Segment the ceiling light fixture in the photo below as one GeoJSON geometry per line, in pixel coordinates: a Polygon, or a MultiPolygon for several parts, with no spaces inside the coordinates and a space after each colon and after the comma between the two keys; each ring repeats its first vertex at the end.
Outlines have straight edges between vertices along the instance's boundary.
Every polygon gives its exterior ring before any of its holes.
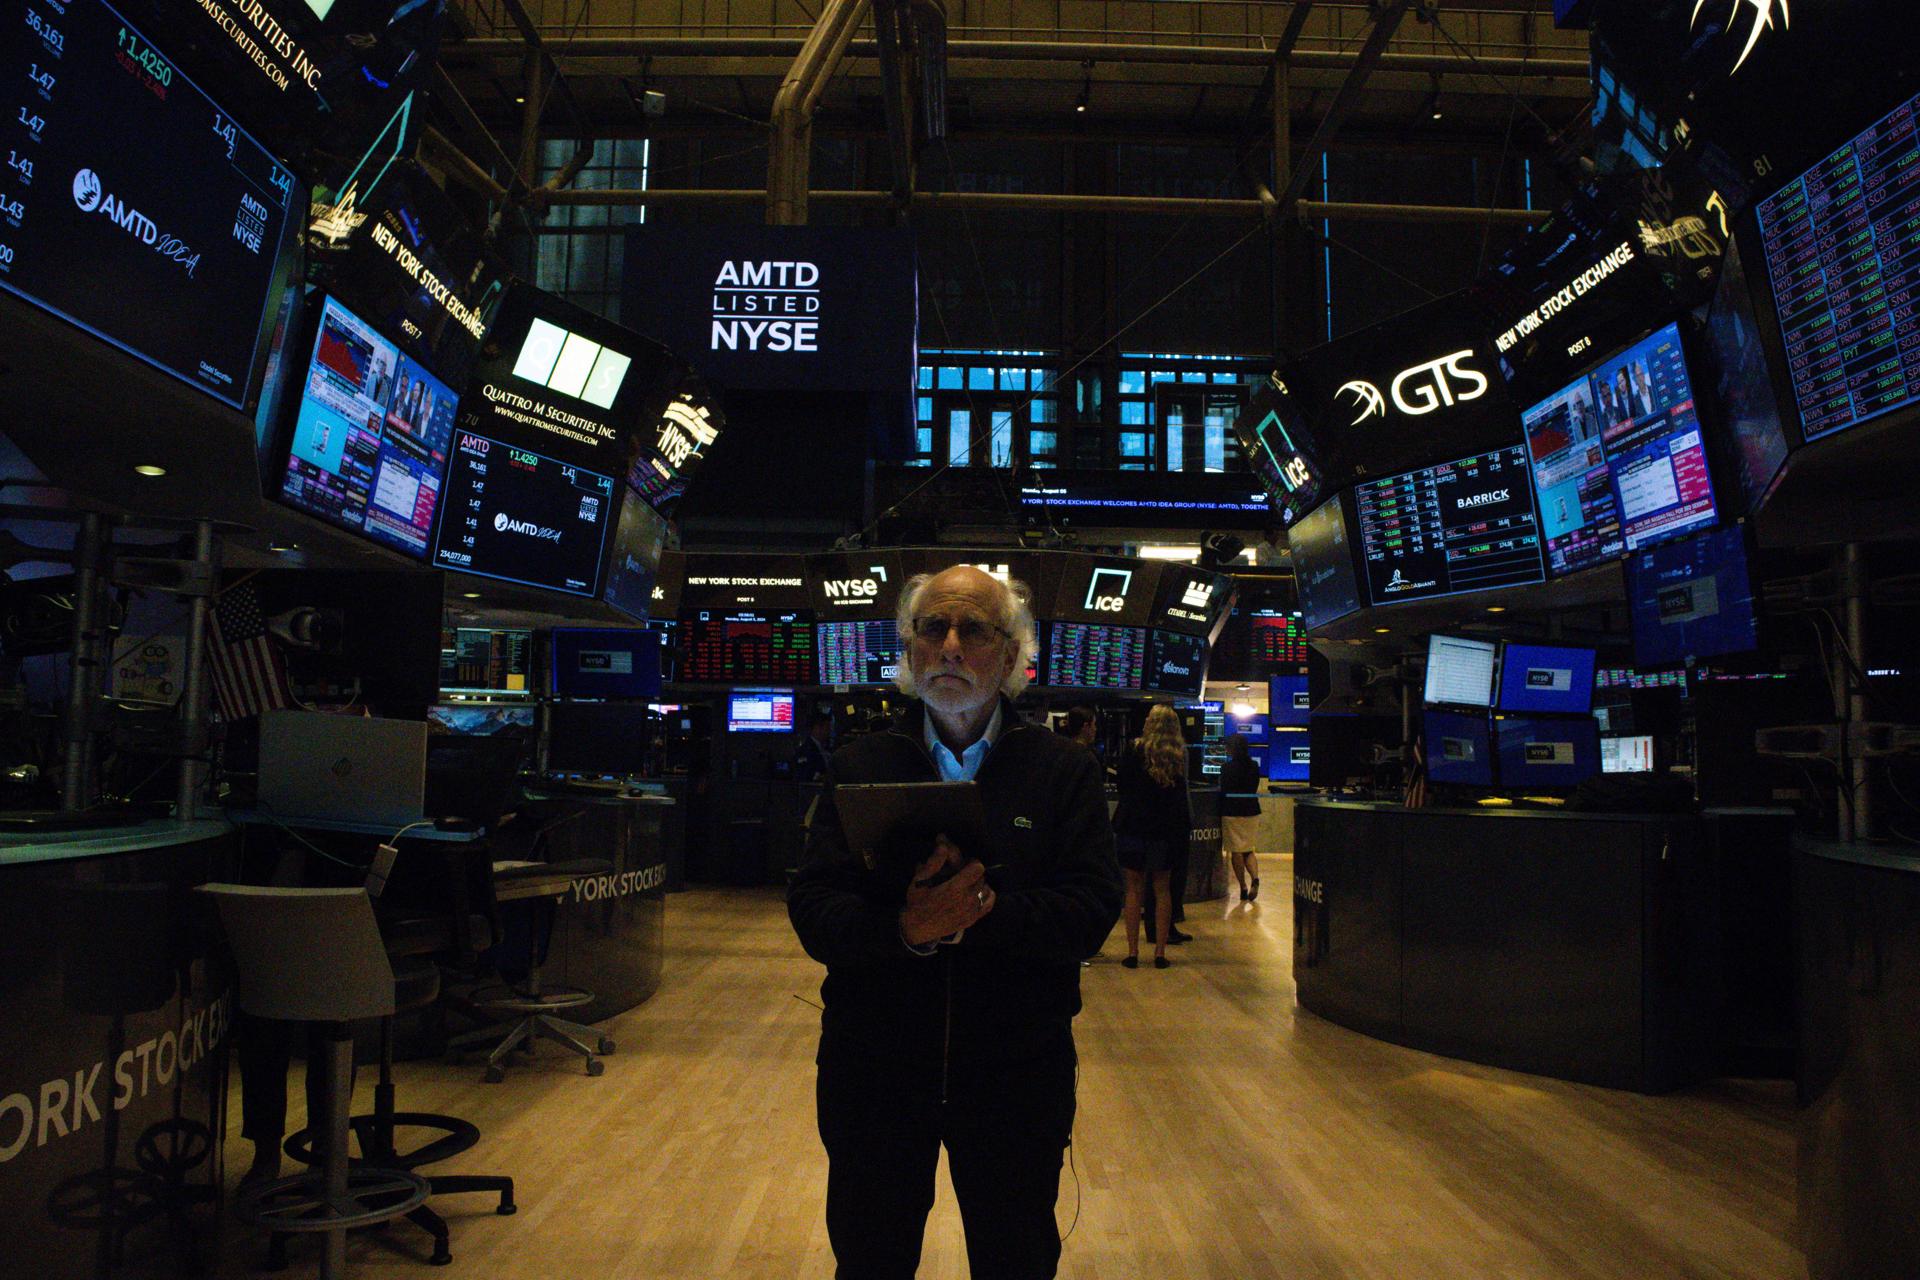
{"type": "Polygon", "coordinates": [[[1440,76],[1436,73],[1433,77],[1431,90],[1425,102],[1425,109],[1429,118],[1436,121],[1441,120],[1444,115],[1441,99],[1440,76]]]}
{"type": "Polygon", "coordinates": [[[140,464],[133,466],[134,472],[144,477],[156,478],[164,476],[168,473],[165,468],[154,464],[140,464]]]}
{"type": "Polygon", "coordinates": [[[1087,112],[1090,103],[1091,85],[1091,76],[1094,64],[1090,59],[1083,62],[1083,84],[1076,102],[1075,109],[1076,113],[1083,114],[1087,112]]]}
{"type": "Polygon", "coordinates": [[[462,594],[462,598],[469,599],[479,599],[481,593],[477,592],[466,592],[462,594]]]}
{"type": "Polygon", "coordinates": [[[1505,612],[1507,607],[1503,605],[1491,605],[1487,607],[1487,612],[1492,613],[1500,613],[1505,612]]]}
{"type": "Polygon", "coordinates": [[[1376,635],[1377,634],[1390,634],[1390,628],[1383,626],[1373,628],[1376,635]]]}

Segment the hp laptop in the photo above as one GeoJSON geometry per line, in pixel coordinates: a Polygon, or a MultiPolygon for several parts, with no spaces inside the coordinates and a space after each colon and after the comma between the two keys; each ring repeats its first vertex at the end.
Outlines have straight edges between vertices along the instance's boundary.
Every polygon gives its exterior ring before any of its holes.
{"type": "Polygon", "coordinates": [[[427,748],[427,723],[297,711],[270,711],[261,716],[258,798],[260,806],[277,819],[310,818],[398,827],[422,820],[427,748]]]}

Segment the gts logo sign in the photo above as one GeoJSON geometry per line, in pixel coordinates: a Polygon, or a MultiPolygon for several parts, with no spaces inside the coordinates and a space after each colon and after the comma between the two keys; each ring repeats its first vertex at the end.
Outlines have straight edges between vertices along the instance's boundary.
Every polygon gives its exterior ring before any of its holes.
{"type": "Polygon", "coordinates": [[[1123,611],[1133,572],[1129,570],[1109,568],[1095,568],[1092,572],[1083,608],[1091,612],[1118,613],[1123,611]]]}
{"type": "Polygon", "coordinates": [[[1502,502],[1508,501],[1511,490],[1503,488],[1456,500],[1456,509],[1471,509],[1502,502]]]}

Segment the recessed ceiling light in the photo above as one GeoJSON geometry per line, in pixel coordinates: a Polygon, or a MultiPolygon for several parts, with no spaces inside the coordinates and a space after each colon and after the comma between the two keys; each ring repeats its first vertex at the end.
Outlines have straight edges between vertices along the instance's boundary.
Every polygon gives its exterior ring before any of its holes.
{"type": "Polygon", "coordinates": [[[270,541],[268,545],[269,551],[276,554],[286,554],[299,551],[299,543],[270,541]]]}
{"type": "Polygon", "coordinates": [[[481,593],[477,592],[466,592],[461,594],[464,599],[479,599],[481,593]]]}
{"type": "Polygon", "coordinates": [[[1390,634],[1390,628],[1384,626],[1375,627],[1374,630],[1376,634],[1390,634]]]}
{"type": "Polygon", "coordinates": [[[1501,605],[1491,605],[1487,607],[1487,612],[1492,613],[1500,613],[1506,611],[1507,606],[1501,605]]]}
{"type": "Polygon", "coordinates": [[[147,477],[161,477],[167,474],[166,469],[160,466],[151,464],[138,464],[132,468],[137,474],[147,477]]]}

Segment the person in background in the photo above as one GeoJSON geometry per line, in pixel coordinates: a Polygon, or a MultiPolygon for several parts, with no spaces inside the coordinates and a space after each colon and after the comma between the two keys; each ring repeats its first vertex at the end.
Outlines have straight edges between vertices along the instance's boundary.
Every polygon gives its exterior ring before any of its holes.
{"type": "Polygon", "coordinates": [[[1092,750],[1096,749],[1098,726],[1097,716],[1092,708],[1082,705],[1071,708],[1060,724],[1058,731],[1061,735],[1092,750]]]}
{"type": "Polygon", "coordinates": [[[818,783],[827,771],[831,749],[832,717],[830,712],[815,711],[806,722],[802,738],[795,751],[792,770],[794,781],[801,784],[818,783]]]}
{"type": "Polygon", "coordinates": [[[1189,838],[1191,824],[1186,775],[1186,746],[1177,714],[1170,705],[1158,704],[1149,711],[1141,736],[1129,745],[1118,767],[1119,802],[1113,818],[1118,858],[1125,878],[1124,917],[1128,952],[1122,966],[1137,969],[1143,895],[1150,881],[1155,902],[1154,965],[1162,970],[1170,966],[1165,951],[1172,934],[1173,907],[1170,874],[1189,838]]]}
{"type": "Polygon", "coordinates": [[[1256,849],[1260,805],[1258,797],[1260,773],[1248,750],[1247,738],[1236,732],[1226,738],[1227,759],[1221,774],[1222,797],[1220,806],[1223,844],[1228,853],[1243,902],[1256,901],[1260,885],[1256,849]]]}

